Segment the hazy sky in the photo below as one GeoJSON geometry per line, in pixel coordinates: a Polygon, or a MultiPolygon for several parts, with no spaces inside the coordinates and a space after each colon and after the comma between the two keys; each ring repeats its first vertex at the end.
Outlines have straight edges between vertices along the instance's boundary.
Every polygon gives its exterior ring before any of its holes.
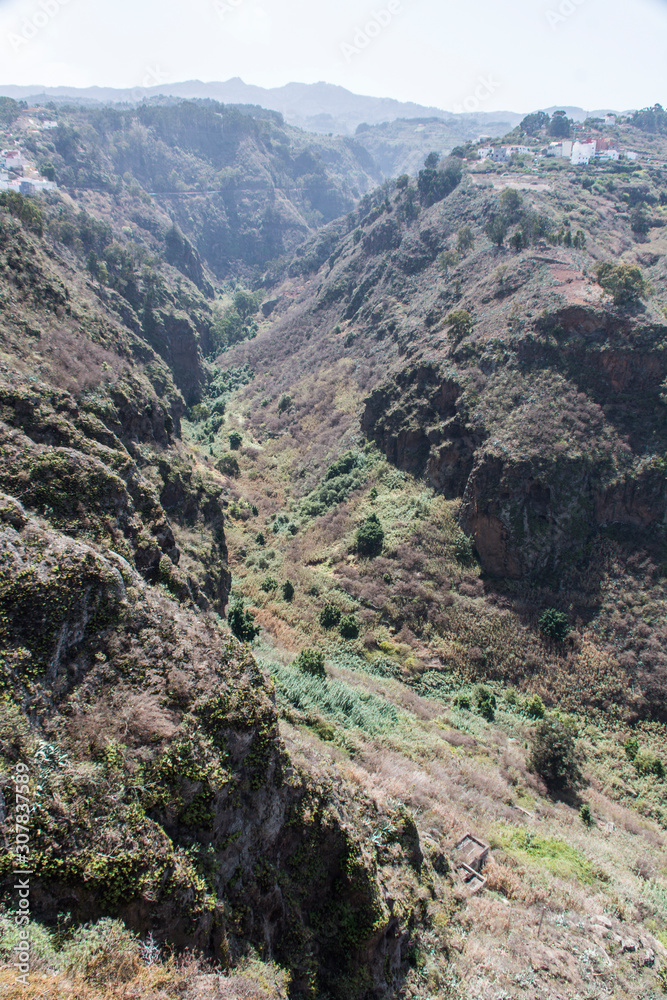
{"type": "Polygon", "coordinates": [[[588,109],[610,106],[620,110],[666,101],[667,0],[472,0],[335,0],[33,0],[0,0],[0,84],[140,87],[192,79],[210,81],[239,76],[247,83],[276,87],[291,81],[336,83],[358,93],[409,100],[452,110],[528,110],[554,104],[580,105],[588,109]]]}

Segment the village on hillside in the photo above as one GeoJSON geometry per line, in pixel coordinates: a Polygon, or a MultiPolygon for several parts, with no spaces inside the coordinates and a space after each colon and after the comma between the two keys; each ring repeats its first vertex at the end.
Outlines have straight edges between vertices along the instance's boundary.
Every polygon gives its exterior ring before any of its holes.
{"type": "MultiPolygon", "coordinates": [[[[587,130],[582,126],[574,126],[574,138],[564,138],[549,142],[548,146],[540,148],[523,144],[484,144],[477,149],[479,161],[489,160],[496,163],[508,163],[514,158],[532,155],[537,161],[541,158],[563,158],[570,161],[572,166],[587,166],[592,162],[618,161],[622,159],[632,162],[638,161],[639,155],[636,151],[625,149],[620,151],[616,137],[603,136],[593,137],[591,127],[587,130]]],[[[616,126],[617,117],[611,113],[603,119],[593,120],[587,123],[599,129],[616,126]]]]}

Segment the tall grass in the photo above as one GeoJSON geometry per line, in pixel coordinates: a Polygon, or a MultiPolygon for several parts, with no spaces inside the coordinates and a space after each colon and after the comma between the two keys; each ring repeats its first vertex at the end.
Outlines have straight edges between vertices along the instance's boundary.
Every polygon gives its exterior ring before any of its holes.
{"type": "Polygon", "coordinates": [[[323,714],[343,727],[357,729],[372,737],[394,732],[401,727],[401,718],[395,707],[380,697],[353,687],[340,680],[326,680],[302,673],[296,668],[271,664],[266,666],[275,682],[279,698],[283,705],[305,713],[312,712],[323,714]]]}

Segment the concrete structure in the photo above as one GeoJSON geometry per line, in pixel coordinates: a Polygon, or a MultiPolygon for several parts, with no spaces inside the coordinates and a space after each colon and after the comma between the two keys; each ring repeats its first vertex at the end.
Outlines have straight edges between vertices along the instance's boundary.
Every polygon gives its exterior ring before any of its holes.
{"type": "Polygon", "coordinates": [[[588,165],[591,159],[594,159],[596,155],[596,144],[594,141],[588,142],[583,142],[575,141],[572,148],[571,157],[571,163],[574,165],[588,165]]]}
{"type": "Polygon", "coordinates": [[[0,151],[0,166],[2,166],[8,170],[13,170],[19,172],[23,170],[23,157],[20,150],[14,149],[0,151]]]}
{"type": "Polygon", "coordinates": [[[477,892],[486,885],[487,878],[481,873],[490,851],[489,846],[475,837],[471,834],[466,834],[455,846],[454,852],[455,868],[458,874],[471,893],[477,892]]]}

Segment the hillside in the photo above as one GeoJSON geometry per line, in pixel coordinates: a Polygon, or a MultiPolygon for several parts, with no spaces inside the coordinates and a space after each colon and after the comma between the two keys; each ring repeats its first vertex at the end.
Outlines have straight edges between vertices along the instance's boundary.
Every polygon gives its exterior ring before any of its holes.
{"type": "MultiPolygon", "coordinates": [[[[0,85],[0,95],[34,104],[48,104],[55,102],[92,104],[97,103],[127,103],[134,104],[166,97],[190,100],[205,100],[238,105],[254,105],[279,112],[289,125],[320,135],[354,135],[356,129],[362,122],[373,125],[405,118],[434,117],[452,122],[460,121],[466,128],[469,120],[480,123],[482,132],[491,132],[485,125],[500,116],[484,113],[474,115],[465,113],[458,115],[433,107],[426,107],[414,103],[357,95],[342,87],[324,83],[310,84],[292,83],[276,88],[265,88],[246,84],[237,77],[224,82],[191,81],[130,89],[61,87],[51,88],[0,85]]],[[[505,132],[523,116],[505,111],[500,117],[506,122],[505,132]]]]}
{"type": "MultiPolygon", "coordinates": [[[[91,111],[68,107],[58,110],[47,128],[18,105],[0,137],[7,147],[17,142],[39,170],[46,170],[61,189],[75,196],[80,205],[124,232],[126,237],[164,254],[165,233],[174,222],[188,238],[200,259],[218,280],[252,274],[274,259],[291,252],[323,224],[345,213],[381,180],[381,174],[366,150],[351,138],[317,138],[284,125],[280,115],[257,108],[237,109],[211,102],[175,102],[167,106],[146,106],[132,111],[103,107],[91,111]]],[[[187,275],[203,285],[192,269],[199,266],[195,259],[184,262],[187,275]]]]}
{"type": "Polygon", "coordinates": [[[273,117],[215,108],[236,136],[225,153],[208,108],[186,105],[129,112],[65,110],[56,130],[21,139],[38,163],[50,158],[61,188],[38,199],[0,192],[2,683],[0,713],[0,798],[9,848],[1,864],[0,983],[7,997],[291,998],[511,998],[658,997],[667,968],[665,633],[667,396],[667,141],[624,121],[607,131],[625,158],[582,166],[540,155],[548,136],[521,137],[531,151],[501,163],[478,159],[475,144],[365,194],[351,192],[346,158],[321,176],[327,191],[350,192],[345,209],[282,232],[282,252],[272,257],[246,236],[278,191],[306,211],[275,166],[304,143],[273,117]],[[11,958],[16,762],[27,763],[34,814],[29,825],[34,868],[30,902],[37,935],[29,991],[16,984],[11,958]],[[227,216],[226,257],[207,239],[217,195],[179,212],[162,200],[169,169],[193,186],[239,163],[237,223],[227,216]],[[467,834],[490,848],[477,893],[463,879],[457,844],[467,834]]]}

